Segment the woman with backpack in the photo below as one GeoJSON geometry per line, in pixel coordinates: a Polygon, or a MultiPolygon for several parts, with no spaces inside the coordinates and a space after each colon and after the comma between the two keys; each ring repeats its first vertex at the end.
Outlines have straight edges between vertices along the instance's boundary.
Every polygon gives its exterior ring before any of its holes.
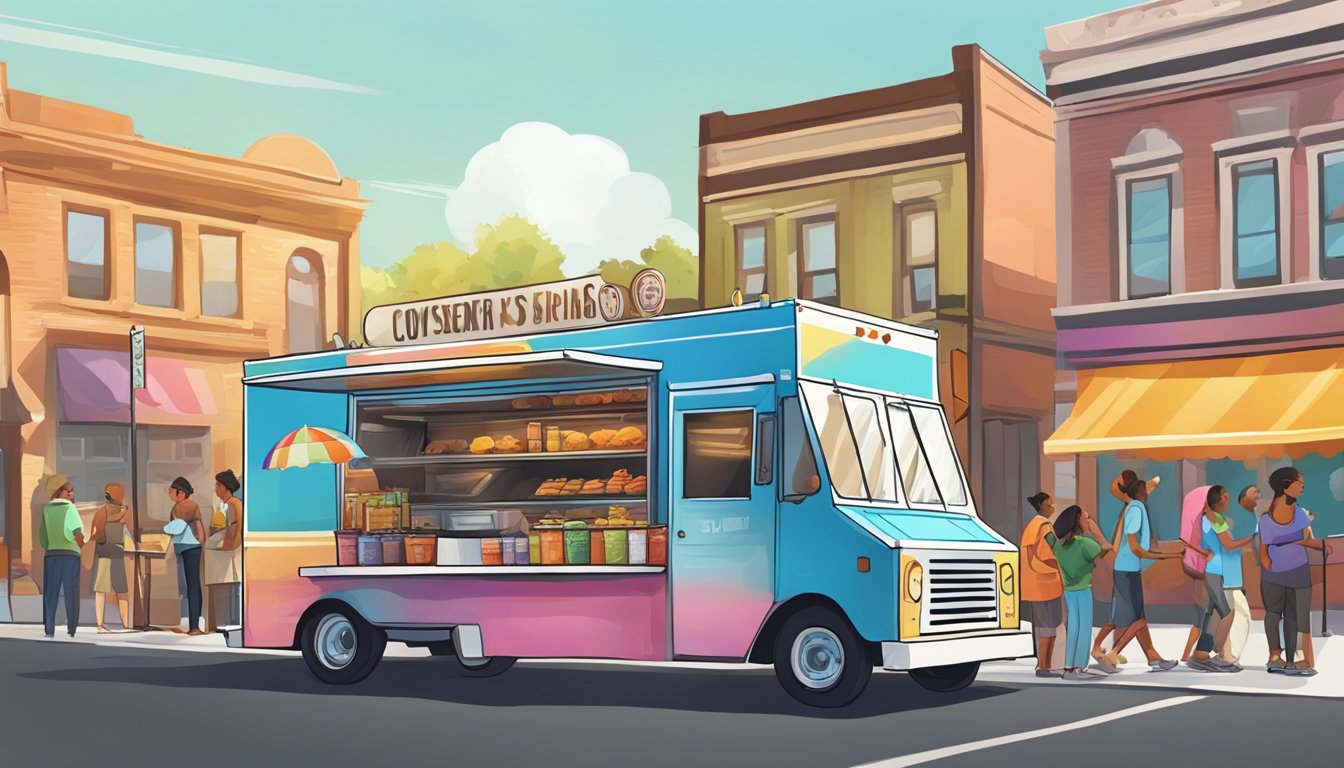
{"type": "Polygon", "coordinates": [[[1055,555],[1063,582],[1063,593],[1067,610],[1065,668],[1063,678],[1070,680],[1086,680],[1096,676],[1087,671],[1092,624],[1092,601],[1091,578],[1098,559],[1111,550],[1111,545],[1092,518],[1075,504],[1063,510],[1053,523],[1053,530],[1046,539],[1055,555]]]}

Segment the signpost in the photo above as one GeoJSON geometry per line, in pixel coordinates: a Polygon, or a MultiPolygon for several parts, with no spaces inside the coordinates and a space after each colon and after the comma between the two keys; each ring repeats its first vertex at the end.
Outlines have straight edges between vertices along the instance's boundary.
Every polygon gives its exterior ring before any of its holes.
{"type": "Polygon", "coordinates": [[[145,366],[146,360],[144,329],[132,326],[130,332],[130,391],[129,396],[130,447],[132,511],[132,527],[135,552],[133,570],[133,594],[138,607],[143,605],[143,625],[137,622],[137,628],[147,628],[149,624],[149,608],[147,601],[141,600],[139,589],[139,578],[142,559],[140,554],[142,537],[138,517],[140,506],[140,487],[138,473],[137,428],[136,415],[136,391],[145,388],[146,380],[145,366]]]}

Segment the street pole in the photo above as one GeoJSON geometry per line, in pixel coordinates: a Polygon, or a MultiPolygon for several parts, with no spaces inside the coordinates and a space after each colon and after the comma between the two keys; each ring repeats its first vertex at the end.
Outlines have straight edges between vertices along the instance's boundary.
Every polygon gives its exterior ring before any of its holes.
{"type": "MultiPolygon", "coordinates": [[[[1329,637],[1333,636],[1328,627],[1328,614],[1329,610],[1328,593],[1328,555],[1323,546],[1322,551],[1322,610],[1321,637],[1329,637]]],[[[1333,535],[1325,537],[1326,544],[1335,539],[1344,538],[1344,535],[1333,535]]]]}
{"type": "Polygon", "coordinates": [[[144,387],[144,330],[132,326],[130,333],[130,379],[129,406],[132,518],[133,540],[136,552],[133,567],[133,594],[138,610],[143,610],[143,624],[133,621],[140,629],[149,628],[149,607],[139,592],[142,557],[139,552],[142,545],[142,536],[139,524],[140,498],[140,489],[138,473],[137,427],[136,412],[136,390],[144,387]]]}

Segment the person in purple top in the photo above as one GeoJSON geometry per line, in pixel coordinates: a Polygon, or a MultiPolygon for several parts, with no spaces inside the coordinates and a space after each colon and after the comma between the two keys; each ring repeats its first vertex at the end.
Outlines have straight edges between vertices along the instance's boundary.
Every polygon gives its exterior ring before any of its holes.
{"type": "Polygon", "coordinates": [[[1273,472],[1268,480],[1274,495],[1269,509],[1259,520],[1262,598],[1265,608],[1265,629],[1270,649],[1269,672],[1300,676],[1315,675],[1313,650],[1310,638],[1311,579],[1306,548],[1318,549],[1329,555],[1331,548],[1327,542],[1313,538],[1309,530],[1311,523],[1306,510],[1296,503],[1306,487],[1301,472],[1291,467],[1283,467],[1273,472]],[[1299,635],[1304,655],[1303,662],[1294,663],[1299,635]],[[1279,621],[1284,623],[1282,649],[1279,640],[1279,621]]]}

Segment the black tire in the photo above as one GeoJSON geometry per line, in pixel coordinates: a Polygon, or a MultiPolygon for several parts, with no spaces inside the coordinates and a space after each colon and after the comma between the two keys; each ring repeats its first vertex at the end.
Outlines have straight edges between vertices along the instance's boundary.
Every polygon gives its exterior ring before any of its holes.
{"type": "Polygon", "coordinates": [[[463,661],[456,653],[452,653],[451,663],[455,671],[459,676],[471,678],[486,678],[498,676],[509,670],[518,660],[514,657],[506,657],[500,656],[488,657],[470,664],[463,661]]]}
{"type": "Polygon", "coordinates": [[[797,612],[783,623],[774,643],[774,665],[777,679],[790,696],[806,705],[825,708],[840,707],[850,704],[863,692],[872,674],[873,664],[867,646],[844,617],[829,609],[821,607],[809,607],[797,612]]]}
{"type": "Polygon", "coordinates": [[[976,678],[981,662],[968,662],[960,664],[909,670],[908,674],[918,685],[930,691],[941,693],[948,693],[961,690],[969,686],[976,678]]]}
{"type": "Polygon", "coordinates": [[[386,635],[361,618],[356,612],[346,606],[332,606],[311,613],[304,626],[301,637],[301,648],[304,659],[311,673],[322,682],[334,685],[350,685],[365,679],[376,668],[386,647],[386,635]]]}

